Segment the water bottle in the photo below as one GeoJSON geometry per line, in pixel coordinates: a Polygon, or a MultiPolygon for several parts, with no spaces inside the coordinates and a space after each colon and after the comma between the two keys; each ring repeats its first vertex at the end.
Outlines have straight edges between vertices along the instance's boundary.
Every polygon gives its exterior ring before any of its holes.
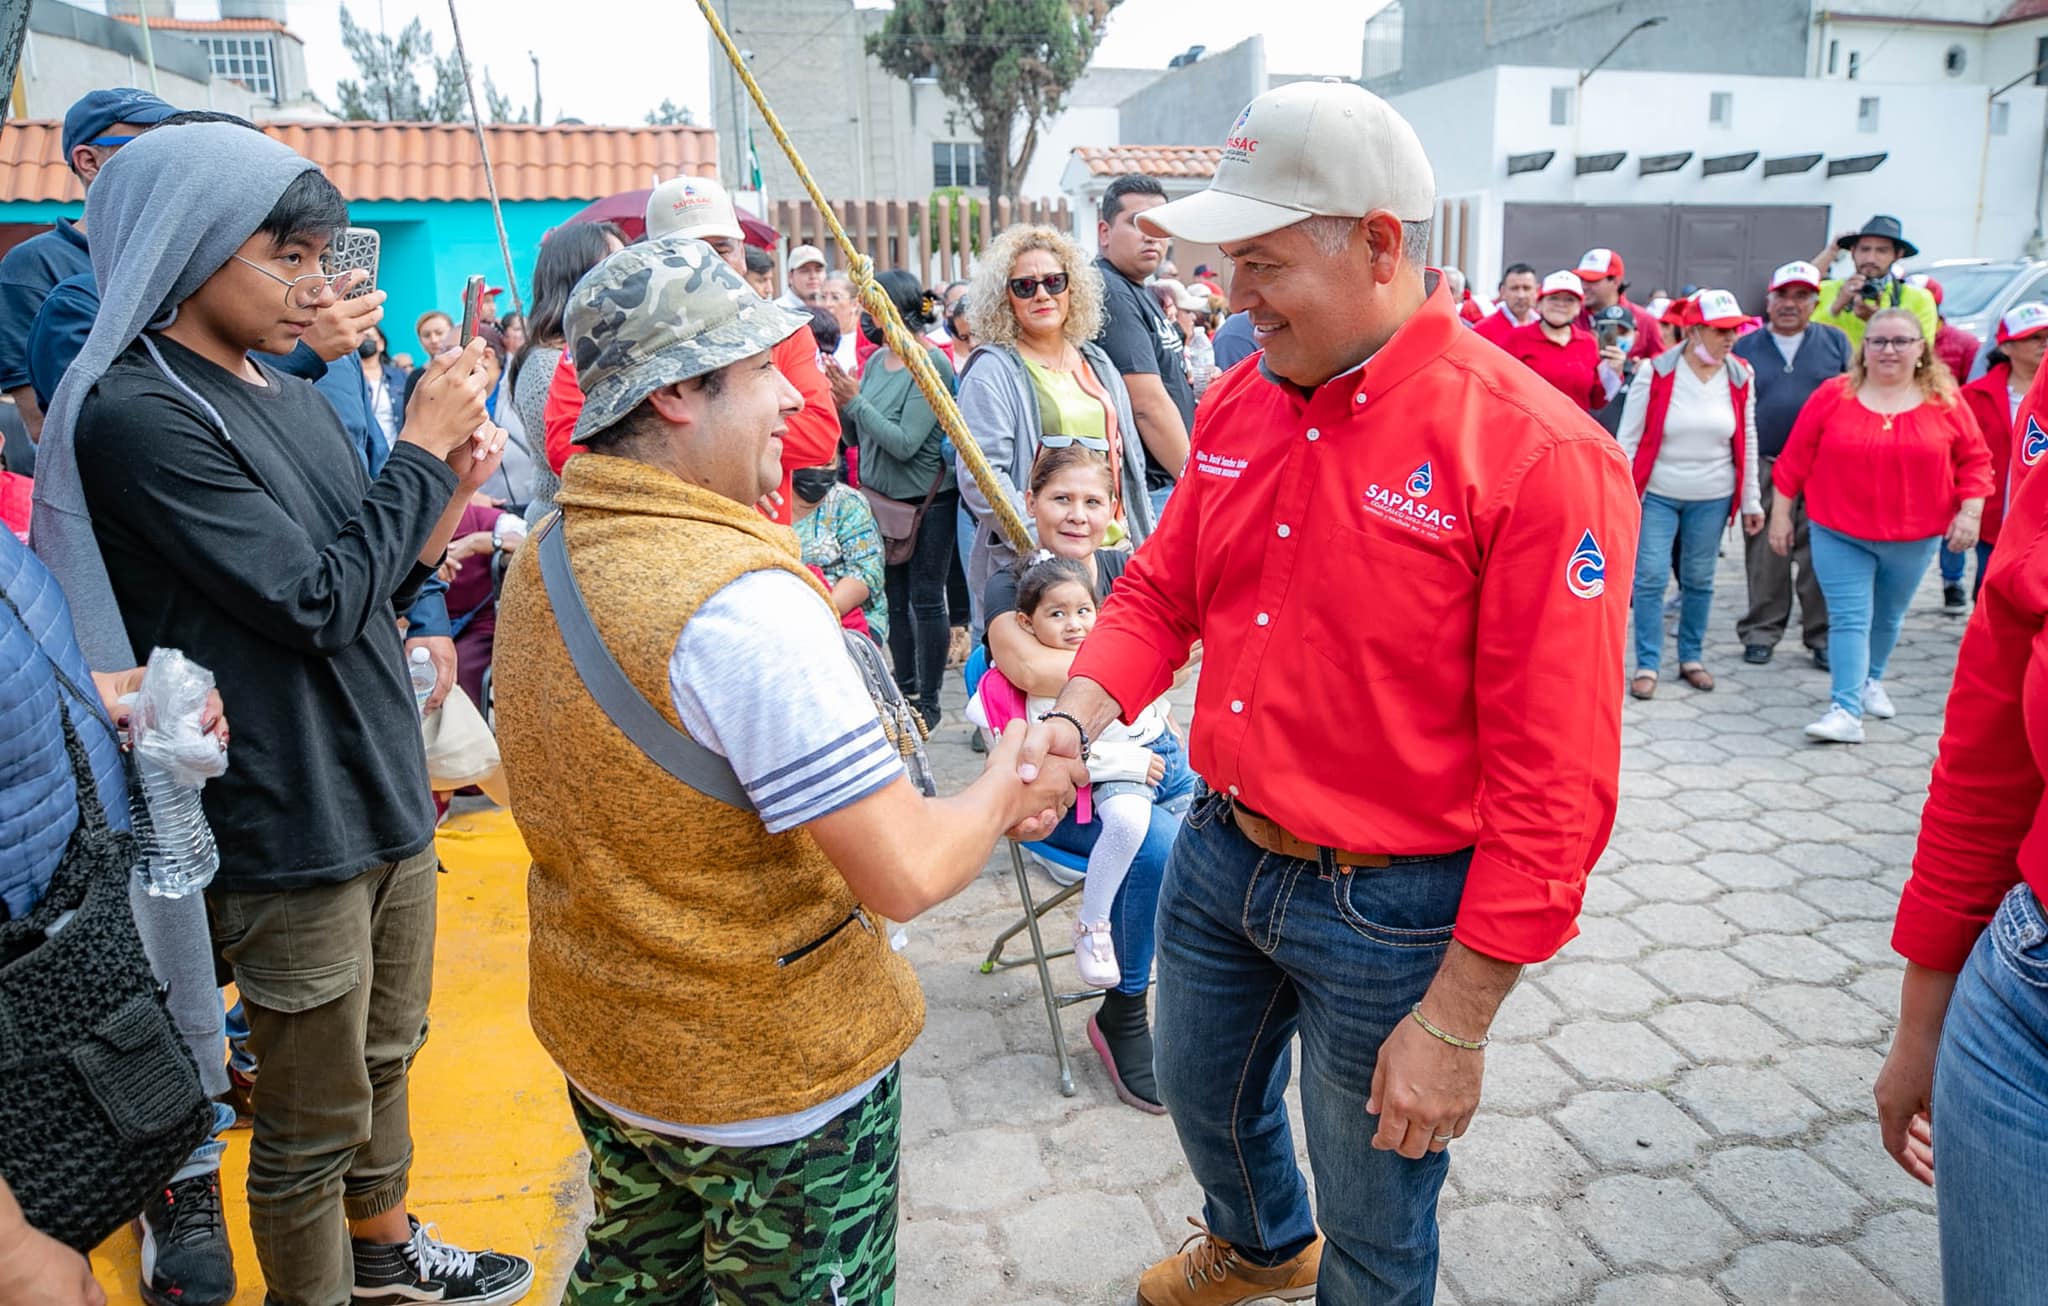
{"type": "Polygon", "coordinates": [[[1198,395],[1202,393],[1213,378],[1216,370],[1214,360],[1213,346],[1206,332],[1198,327],[1191,333],[1186,351],[1189,371],[1193,388],[1198,395]]]}
{"type": "Polygon", "coordinates": [[[423,718],[426,714],[426,705],[437,683],[437,676],[429,650],[423,647],[412,649],[408,665],[409,675],[418,710],[423,718]]]}
{"type": "Polygon", "coordinates": [[[152,831],[146,845],[148,860],[145,886],[151,897],[180,898],[209,884],[219,866],[218,849],[201,807],[199,786],[181,783],[168,769],[146,757],[138,757],[137,764],[152,831]]]}

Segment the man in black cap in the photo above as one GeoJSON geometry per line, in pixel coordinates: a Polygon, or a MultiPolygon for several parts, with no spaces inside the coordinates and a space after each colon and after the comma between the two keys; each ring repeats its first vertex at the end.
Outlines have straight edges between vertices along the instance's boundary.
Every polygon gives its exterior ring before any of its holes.
{"type": "Polygon", "coordinates": [[[1917,256],[1918,248],[1905,238],[1898,217],[1876,214],[1859,231],[1843,233],[1814,257],[1815,265],[1828,270],[1842,251],[1853,259],[1855,275],[1825,280],[1819,289],[1821,308],[1812,321],[1844,330],[1853,347],[1860,347],[1865,323],[1881,308],[1905,308],[1919,320],[1926,340],[1931,347],[1939,329],[1938,308],[1930,292],[1893,274],[1896,263],[1917,256]]]}
{"type": "MultiPolygon", "coordinates": [[[[83,221],[59,220],[51,230],[21,243],[0,259],[0,389],[15,401],[32,439],[40,436],[42,413],[31,388],[26,349],[29,329],[45,297],[59,281],[92,270],[83,221]]],[[[92,91],[71,106],[63,122],[62,145],[66,164],[86,189],[116,150],[178,110],[153,94],[132,87],[92,91]]]]}

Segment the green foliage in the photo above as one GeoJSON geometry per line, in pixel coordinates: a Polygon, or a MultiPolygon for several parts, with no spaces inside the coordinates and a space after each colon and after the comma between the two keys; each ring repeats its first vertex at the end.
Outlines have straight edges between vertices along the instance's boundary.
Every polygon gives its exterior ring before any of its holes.
{"type": "MultiPolygon", "coordinates": [[[[344,4],[339,13],[343,45],[356,65],[360,80],[347,80],[336,84],[341,118],[352,120],[450,122],[468,122],[469,108],[458,58],[453,53],[443,56],[436,54],[434,38],[417,18],[409,22],[395,38],[359,25],[344,4]],[[434,90],[430,97],[422,91],[422,71],[430,71],[434,90]]],[[[498,92],[486,71],[483,86],[486,118],[493,122],[529,122],[530,110],[514,110],[508,98],[498,92]]]]}
{"type": "Polygon", "coordinates": [[[953,248],[957,249],[959,240],[959,210],[964,203],[969,209],[969,252],[978,256],[981,249],[980,226],[984,203],[979,196],[969,196],[965,188],[955,186],[935,189],[928,198],[926,210],[927,249],[938,250],[945,247],[941,242],[940,203],[947,200],[944,228],[951,233],[953,248]]]}
{"type": "Polygon", "coordinates": [[[649,126],[693,126],[697,125],[693,110],[686,105],[676,105],[671,98],[665,97],[659,107],[646,113],[645,120],[649,126]]]}
{"type": "Polygon", "coordinates": [[[1101,36],[1109,12],[1120,0],[897,0],[880,31],[867,38],[867,49],[891,74],[903,79],[934,77],[945,94],[959,105],[988,150],[990,195],[1012,197],[1036,147],[1039,127],[1062,107],[1066,94],[1080,77],[1101,36]]]}

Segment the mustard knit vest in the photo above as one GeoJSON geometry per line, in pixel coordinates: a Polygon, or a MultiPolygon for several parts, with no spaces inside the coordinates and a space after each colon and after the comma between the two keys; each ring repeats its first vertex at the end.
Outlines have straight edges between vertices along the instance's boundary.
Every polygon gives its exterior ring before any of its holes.
{"type": "MultiPolygon", "coordinates": [[[[494,672],[497,729],[516,822],[530,852],[530,1018],[539,1040],[569,1077],[589,1092],[636,1113],[681,1123],[716,1124],[796,1112],[841,1095],[897,1060],[922,1028],[923,998],[913,973],[819,847],[803,829],[771,836],[756,815],[708,798],[671,777],[625,738],[583,688],[560,637],[533,548],[516,555],[499,606],[494,672]]],[[[567,466],[558,500],[568,554],[597,630],[634,685],[677,728],[667,668],[681,630],[702,603],[744,573],[775,568],[799,576],[828,601],[801,559],[794,534],[744,506],[633,460],[583,453],[567,466]]],[[[787,675],[802,676],[805,659],[843,656],[838,646],[786,651],[787,675]]]]}

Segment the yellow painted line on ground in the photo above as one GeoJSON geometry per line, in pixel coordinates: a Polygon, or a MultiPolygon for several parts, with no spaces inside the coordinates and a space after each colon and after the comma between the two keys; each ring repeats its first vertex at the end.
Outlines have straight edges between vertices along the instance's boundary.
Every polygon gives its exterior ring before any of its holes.
{"type": "MultiPolygon", "coordinates": [[[[513,1251],[536,1259],[539,1268],[530,1303],[555,1302],[582,1241],[585,1160],[559,1073],[533,1036],[527,1021],[527,854],[509,814],[493,810],[452,818],[440,831],[437,845],[447,873],[442,877],[431,1035],[412,1071],[410,1103],[416,1154],[408,1207],[456,1245],[513,1251]]],[[[264,1288],[248,1230],[245,1193],[248,1131],[230,1132],[223,1172],[225,1205],[240,1284],[235,1306],[261,1306],[264,1288]]],[[[136,1236],[124,1229],[94,1252],[94,1269],[113,1306],[138,1303],[136,1236]]]]}

